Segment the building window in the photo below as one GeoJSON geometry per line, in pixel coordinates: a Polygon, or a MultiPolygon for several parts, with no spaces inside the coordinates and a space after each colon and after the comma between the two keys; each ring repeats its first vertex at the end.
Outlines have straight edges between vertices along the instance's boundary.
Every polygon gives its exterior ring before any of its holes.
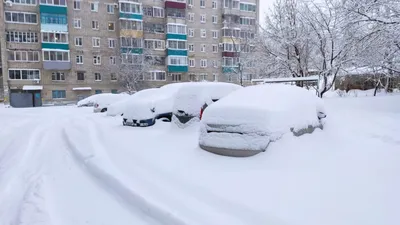
{"type": "Polygon", "coordinates": [[[52,93],[52,98],[55,99],[65,99],[66,97],[66,91],[64,90],[53,90],[52,93]]]}
{"type": "Polygon", "coordinates": [[[147,39],[145,40],[144,41],[145,45],[144,43],[146,49],[161,50],[165,50],[165,41],[163,40],[151,39],[147,39]]]}
{"type": "Polygon", "coordinates": [[[218,16],[214,15],[212,17],[212,23],[217,24],[218,22],[218,16]]]}
{"type": "Polygon", "coordinates": [[[96,65],[101,65],[101,56],[93,56],[93,64],[96,65]]]}
{"type": "Polygon", "coordinates": [[[92,21],[92,29],[95,30],[99,30],[99,22],[97,21],[92,21]]]}
{"type": "Polygon", "coordinates": [[[216,39],[218,38],[218,31],[214,30],[213,29],[212,34],[213,38],[216,39]]]}
{"type": "Polygon", "coordinates": [[[101,94],[102,92],[102,90],[95,90],[95,94],[101,94]]]}
{"type": "Polygon", "coordinates": [[[64,72],[52,72],[52,81],[65,81],[65,76],[64,72]]]}
{"type": "Polygon", "coordinates": [[[155,7],[153,7],[153,17],[163,18],[165,17],[165,13],[163,8],[155,7]]]}
{"type": "Polygon", "coordinates": [[[62,6],[66,6],[66,0],[40,0],[40,4],[55,5],[62,6]]]}
{"type": "Polygon", "coordinates": [[[143,42],[141,38],[122,37],[120,39],[120,43],[121,47],[128,48],[143,48],[143,42]]]}
{"type": "Polygon", "coordinates": [[[205,0],[200,0],[200,6],[201,8],[205,8],[205,0]]]}
{"type": "Polygon", "coordinates": [[[113,22],[108,22],[108,30],[110,31],[114,31],[115,29],[115,23],[113,22]]]}
{"type": "MultiPolygon", "coordinates": [[[[143,30],[143,23],[142,21],[130,20],[120,20],[120,29],[129,30],[143,30]]],[[[163,25],[162,30],[164,30],[164,26],[163,25]]],[[[163,31],[162,33],[164,33],[163,31]]]]}
{"type": "Polygon", "coordinates": [[[79,29],[81,29],[81,19],[79,18],[74,18],[74,28],[79,29]]]}
{"type": "Polygon", "coordinates": [[[51,50],[42,50],[43,52],[43,60],[46,61],[57,61],[68,62],[70,61],[69,56],[69,51],[51,50]]]}
{"type": "Polygon", "coordinates": [[[215,68],[218,68],[218,64],[217,60],[213,60],[212,62],[212,66],[215,68]]]}
{"type": "Polygon", "coordinates": [[[68,43],[68,34],[66,33],[56,33],[50,32],[52,33],[46,32],[42,32],[42,42],[49,43],[68,43]]]}
{"type": "Polygon", "coordinates": [[[242,25],[255,25],[255,18],[249,17],[240,17],[239,23],[242,25]]]}
{"type": "Polygon", "coordinates": [[[83,37],[75,37],[75,46],[77,46],[81,47],[83,44],[83,37]]]}
{"type": "Polygon", "coordinates": [[[195,67],[195,59],[189,59],[189,66],[191,67],[195,67]]]}
{"type": "Polygon", "coordinates": [[[109,64],[112,65],[116,65],[116,56],[110,56],[109,60],[109,64]]]}
{"type": "Polygon", "coordinates": [[[206,38],[206,29],[201,29],[201,36],[202,38],[206,38]]]}
{"type": "Polygon", "coordinates": [[[188,13],[188,19],[190,22],[194,22],[194,20],[195,14],[193,13],[188,13]]]}
{"type": "Polygon", "coordinates": [[[76,58],[76,64],[83,64],[83,56],[81,55],[77,55],[76,58]]]}
{"type": "Polygon", "coordinates": [[[10,51],[12,50],[8,51],[8,59],[9,61],[26,62],[39,62],[39,55],[40,55],[39,51],[20,51],[22,50],[14,51],[10,51]]]}
{"type": "Polygon", "coordinates": [[[188,33],[186,31],[187,26],[186,25],[174,24],[167,24],[167,32],[169,33],[180,34],[184,34],[188,33]]]}
{"type": "Polygon", "coordinates": [[[41,13],[40,15],[40,19],[42,24],[50,24],[63,25],[67,25],[67,16],[65,15],[53,14],[45,13],[41,13]]]}
{"type": "Polygon", "coordinates": [[[108,39],[109,47],[110,48],[115,48],[116,46],[116,39],[108,39]]]}
{"type": "Polygon", "coordinates": [[[213,53],[217,53],[218,51],[218,45],[212,45],[212,47],[213,53]]]}
{"type": "Polygon", "coordinates": [[[117,75],[115,73],[111,73],[110,75],[111,77],[111,81],[117,81],[117,75]]]}
{"type": "Polygon", "coordinates": [[[189,37],[194,37],[194,29],[189,29],[189,37]]]}
{"type": "Polygon", "coordinates": [[[86,79],[85,78],[84,72],[77,72],[77,80],[78,80],[82,81],[86,79]]]}
{"type": "Polygon", "coordinates": [[[6,41],[8,42],[27,43],[37,43],[38,41],[38,33],[33,32],[15,31],[6,31],[6,41]]]}
{"type": "Polygon", "coordinates": [[[202,15],[200,15],[200,22],[202,23],[206,23],[206,15],[204,14],[202,15]]]}
{"type": "Polygon", "coordinates": [[[15,23],[32,24],[36,24],[38,23],[37,18],[37,14],[33,13],[23,12],[5,12],[5,21],[11,23],[15,23]]]}
{"type": "Polygon", "coordinates": [[[169,49],[186,50],[187,48],[187,42],[183,40],[168,40],[168,47],[169,49]]]}
{"type": "Polygon", "coordinates": [[[99,3],[97,2],[91,2],[90,5],[91,11],[94,12],[98,12],[99,3]]]}
{"type": "Polygon", "coordinates": [[[212,3],[212,7],[213,9],[217,9],[217,1],[214,0],[212,3]]]}
{"type": "Polygon", "coordinates": [[[100,47],[101,39],[97,37],[93,37],[92,40],[92,46],[95,47],[100,47]]]}
{"type": "Polygon", "coordinates": [[[207,66],[207,59],[201,59],[200,62],[200,67],[202,68],[206,68],[207,66]]]}
{"type": "Polygon", "coordinates": [[[143,63],[143,59],[144,59],[143,55],[139,54],[124,53],[123,55],[122,53],[122,64],[140,65],[144,64],[143,63]]]}
{"type": "Polygon", "coordinates": [[[116,89],[112,89],[111,92],[113,94],[117,94],[118,92],[118,90],[116,89]]]}
{"type": "Polygon", "coordinates": [[[11,1],[13,4],[24,5],[36,5],[36,0],[11,0],[11,1]]]}
{"type": "Polygon", "coordinates": [[[194,2],[193,4],[194,0],[188,0],[187,3],[189,6],[193,6],[194,4],[194,2]]]}
{"type": "Polygon", "coordinates": [[[40,71],[37,69],[9,69],[9,79],[12,80],[40,80],[40,71]]]}
{"type": "Polygon", "coordinates": [[[146,77],[146,80],[155,81],[165,81],[166,79],[166,72],[164,71],[150,71],[146,77]]]}
{"type": "Polygon", "coordinates": [[[188,60],[187,56],[168,56],[168,65],[185,66],[189,65],[188,64],[188,60]]]}
{"type": "Polygon", "coordinates": [[[114,14],[114,10],[115,6],[112,4],[106,4],[107,9],[107,13],[110,14],[114,14]]]}
{"type": "Polygon", "coordinates": [[[177,73],[171,73],[168,75],[172,77],[172,81],[181,81],[181,74],[177,73]]]}
{"type": "Polygon", "coordinates": [[[198,74],[198,80],[201,81],[207,81],[207,77],[208,77],[207,73],[202,73],[198,74]]]}
{"type": "Polygon", "coordinates": [[[195,51],[194,44],[190,44],[189,43],[188,48],[190,52],[194,52],[195,51]]]}
{"type": "Polygon", "coordinates": [[[73,2],[73,6],[74,10],[81,10],[81,0],[74,0],[73,2]]]}
{"type": "Polygon", "coordinates": [[[102,74],[98,73],[93,74],[95,75],[95,81],[101,81],[102,79],[101,80],[101,75],[102,74]]]}
{"type": "Polygon", "coordinates": [[[206,44],[202,44],[201,47],[201,52],[206,52],[206,44]]]}
{"type": "Polygon", "coordinates": [[[120,3],[120,12],[124,13],[137,14],[142,14],[141,8],[141,4],[136,0],[135,0],[136,2],[133,1],[129,2],[124,2],[120,3]]]}
{"type": "Polygon", "coordinates": [[[214,73],[213,76],[213,81],[218,81],[218,74],[214,73]]]}
{"type": "Polygon", "coordinates": [[[256,6],[255,4],[247,3],[240,3],[240,10],[243,11],[252,12],[256,12],[256,6]]]}

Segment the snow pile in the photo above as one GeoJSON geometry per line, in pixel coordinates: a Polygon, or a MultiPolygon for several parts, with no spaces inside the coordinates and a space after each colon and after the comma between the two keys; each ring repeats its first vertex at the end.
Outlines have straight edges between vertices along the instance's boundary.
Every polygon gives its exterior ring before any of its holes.
{"type": "Polygon", "coordinates": [[[155,117],[155,110],[154,112],[152,111],[154,107],[154,102],[147,99],[143,99],[143,100],[132,101],[127,104],[126,109],[123,116],[128,119],[143,120],[151,119],[155,117]]]}
{"type": "Polygon", "coordinates": [[[104,107],[115,102],[122,100],[125,98],[129,97],[129,95],[125,94],[117,94],[107,93],[104,93],[100,94],[96,94],[88,97],[82,100],[78,101],[77,105],[78,107],[89,106],[93,106],[94,104],[98,104],[104,107]]]}
{"type": "Polygon", "coordinates": [[[324,109],[320,99],[305,89],[293,86],[278,84],[271,84],[269,85],[260,85],[247,87],[237,91],[215,103],[208,107],[203,114],[200,139],[200,144],[210,145],[217,147],[234,148],[232,149],[260,150],[265,149],[270,141],[274,141],[282,137],[285,133],[296,132],[312,127],[316,127],[320,126],[320,121],[317,116],[317,112],[324,109]],[[210,134],[206,134],[209,129],[217,132],[210,134]]]}
{"type": "Polygon", "coordinates": [[[209,82],[201,82],[199,83],[189,83],[182,87],[176,95],[174,102],[173,111],[174,112],[181,110],[190,115],[198,117],[201,109],[204,104],[212,104],[213,100],[218,100],[236,90],[242,88],[241,86],[234,84],[229,83],[209,82]]]}
{"type": "Polygon", "coordinates": [[[93,95],[81,100],[77,102],[77,106],[80,107],[89,107],[94,105],[95,103],[95,101],[98,96],[97,94],[95,95],[93,95]]]}

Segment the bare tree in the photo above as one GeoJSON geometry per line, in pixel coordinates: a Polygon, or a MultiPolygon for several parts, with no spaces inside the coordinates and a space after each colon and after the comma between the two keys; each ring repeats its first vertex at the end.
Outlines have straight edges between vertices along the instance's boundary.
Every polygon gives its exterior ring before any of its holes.
{"type": "Polygon", "coordinates": [[[151,55],[150,51],[145,50],[140,54],[135,53],[133,49],[126,52],[121,53],[119,59],[120,64],[117,73],[118,80],[121,86],[127,90],[131,94],[147,87],[146,81],[148,78],[149,73],[154,65],[157,65],[159,60],[156,56],[151,55]]]}

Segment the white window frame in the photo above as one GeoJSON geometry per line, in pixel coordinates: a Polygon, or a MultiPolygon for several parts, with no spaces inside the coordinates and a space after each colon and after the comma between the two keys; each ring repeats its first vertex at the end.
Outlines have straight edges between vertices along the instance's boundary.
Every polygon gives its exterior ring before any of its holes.
{"type": "Polygon", "coordinates": [[[206,52],[206,44],[201,44],[201,50],[199,51],[203,52],[206,52]]]}
{"type": "Polygon", "coordinates": [[[81,10],[82,5],[82,1],[80,0],[73,0],[73,9],[76,10],[81,10]],[[78,6],[79,5],[79,7],[75,7],[78,6]]]}
{"type": "Polygon", "coordinates": [[[93,2],[89,2],[90,4],[90,11],[93,12],[98,12],[99,10],[99,2],[91,1],[93,2]],[[91,7],[94,6],[94,8],[91,7]]]}
{"type": "Polygon", "coordinates": [[[148,72],[148,78],[150,78],[145,80],[152,81],[166,81],[166,77],[167,75],[165,71],[159,70],[153,70],[148,72]],[[157,73],[159,73],[163,74],[164,79],[157,79],[157,73]]]}
{"type": "Polygon", "coordinates": [[[116,65],[116,56],[110,56],[109,59],[109,64],[112,65],[116,65]]]}
{"type": "Polygon", "coordinates": [[[17,62],[40,62],[40,51],[36,51],[22,50],[12,50],[14,51],[9,51],[8,54],[9,56],[11,53],[12,52],[13,54],[13,59],[9,59],[8,57],[8,61],[17,62]],[[29,60],[29,54],[32,54],[33,60],[29,60]],[[34,54],[36,54],[37,58],[37,60],[34,60],[34,54]],[[20,59],[17,60],[17,55],[20,55],[20,59]],[[23,57],[23,54],[25,56],[23,57]]]}
{"type": "Polygon", "coordinates": [[[206,0],[200,0],[200,1],[199,5],[200,3],[200,8],[205,8],[206,6],[206,0]],[[202,3],[203,3],[203,4],[202,5],[202,3]]]}
{"type": "Polygon", "coordinates": [[[115,14],[115,5],[114,4],[110,4],[106,3],[106,9],[108,14],[115,14]],[[113,9],[111,11],[108,9],[113,9]]]}
{"type": "Polygon", "coordinates": [[[188,21],[193,22],[194,22],[195,14],[196,13],[188,13],[188,21]]]}
{"type": "Polygon", "coordinates": [[[203,68],[207,68],[207,59],[201,59],[200,62],[200,67],[203,68]]]}
{"type": "Polygon", "coordinates": [[[212,9],[217,9],[218,7],[217,1],[215,0],[213,0],[212,5],[212,9]]]}
{"type": "Polygon", "coordinates": [[[108,38],[108,47],[111,48],[116,48],[117,44],[116,45],[117,41],[117,40],[113,38],[108,38]]]}
{"type": "Polygon", "coordinates": [[[218,36],[219,31],[217,30],[212,30],[212,35],[214,39],[218,39],[218,38],[219,34],[218,36]]]}
{"type": "Polygon", "coordinates": [[[168,23],[167,26],[167,33],[172,34],[179,34],[186,35],[187,33],[187,25],[181,24],[172,23],[168,23]],[[184,32],[183,33],[179,32],[177,31],[179,31],[178,27],[183,28],[184,28],[184,32]],[[175,28],[175,29],[172,28],[176,27],[175,28]]]}
{"type": "Polygon", "coordinates": [[[92,25],[92,30],[99,30],[99,21],[97,20],[92,20],[91,27],[92,25]],[[93,25],[98,25],[94,27],[93,26],[93,25]],[[94,22],[96,23],[93,23],[94,22]]]}
{"type": "Polygon", "coordinates": [[[183,66],[188,66],[188,57],[186,56],[168,56],[167,59],[167,63],[168,65],[183,66]],[[179,59],[179,61],[183,61],[182,60],[185,62],[177,64],[173,64],[171,63],[172,59],[179,59]]]}
{"type": "Polygon", "coordinates": [[[194,29],[193,28],[189,28],[191,29],[188,29],[188,33],[189,37],[194,37],[195,33],[194,29]]]}
{"type": "Polygon", "coordinates": [[[217,44],[213,44],[212,47],[213,54],[214,53],[218,53],[219,46],[217,44]]]}
{"type": "Polygon", "coordinates": [[[186,40],[176,39],[168,39],[167,42],[167,47],[168,49],[181,50],[187,50],[187,42],[186,40]],[[185,47],[184,49],[178,48],[179,47],[174,48],[169,45],[170,42],[176,42],[176,45],[179,46],[179,44],[177,43],[181,42],[185,43],[185,47]]]}
{"type": "Polygon", "coordinates": [[[98,81],[102,81],[102,77],[101,73],[97,72],[94,73],[95,79],[93,80],[98,81]],[[98,75],[100,79],[98,79],[97,75],[98,75]]]}
{"type": "Polygon", "coordinates": [[[6,41],[10,43],[38,43],[39,41],[39,33],[35,32],[25,31],[14,31],[6,30],[6,41]],[[21,40],[20,36],[24,36],[23,37],[21,40]],[[24,40],[25,38],[25,42],[24,40]]]}
{"type": "Polygon", "coordinates": [[[74,39],[74,43],[76,47],[82,47],[83,45],[83,37],[75,37],[74,39]],[[81,44],[80,45],[76,43],[80,42],[77,40],[81,40],[81,44]]]}
{"type": "MultiPolygon", "coordinates": [[[[5,11],[4,14],[4,20],[6,23],[23,24],[38,24],[39,19],[40,21],[40,17],[37,13],[27,12],[10,11],[5,11]],[[13,16],[11,15],[14,13],[18,14],[20,13],[24,14],[24,19],[24,21],[20,22],[22,21],[12,21],[13,16]],[[35,15],[36,17],[36,23],[26,22],[26,17],[25,15],[29,15],[27,14],[31,15],[35,15]],[[6,18],[6,14],[9,13],[10,13],[11,19],[11,21],[7,21],[6,18]]],[[[17,18],[19,18],[18,15],[17,18]]]]}
{"type": "Polygon", "coordinates": [[[11,0],[12,4],[18,5],[31,6],[36,6],[39,1],[40,3],[40,0],[31,0],[31,1],[30,3],[26,3],[26,0],[21,0],[18,2],[14,1],[16,0],[11,0]],[[25,3],[22,2],[25,1],[25,3]],[[33,2],[35,3],[32,3],[33,2]]]}
{"type": "MultiPolygon", "coordinates": [[[[42,49],[42,55],[43,61],[48,62],[46,61],[55,62],[70,62],[70,51],[68,50],[64,50],[48,49],[42,49]],[[61,60],[55,59],[57,60],[51,60],[50,58],[50,54],[51,54],[50,52],[56,52],[56,53],[60,52],[65,53],[67,53],[67,60],[65,60],[63,56],[62,58],[64,59],[61,60]],[[49,61],[45,59],[46,52],[49,52],[49,61]]],[[[64,56],[64,54],[62,55],[64,56]]]]}
{"type": "Polygon", "coordinates": [[[82,65],[83,63],[84,65],[84,59],[83,55],[76,55],[76,61],[75,59],[76,64],[82,65]]]}
{"type": "Polygon", "coordinates": [[[7,75],[9,80],[41,80],[41,73],[39,69],[26,69],[14,68],[10,68],[8,69],[8,73],[7,75]],[[33,71],[38,72],[39,77],[38,78],[28,79],[22,79],[22,75],[22,71],[33,71]],[[11,79],[10,76],[10,71],[20,71],[20,76],[21,78],[19,79],[11,79]]]}
{"type": "Polygon", "coordinates": [[[188,44],[188,48],[189,52],[195,52],[195,45],[193,43],[189,43],[191,44],[188,44]]]}
{"type": "Polygon", "coordinates": [[[196,62],[194,58],[189,58],[189,67],[193,67],[191,68],[195,67],[195,63],[196,65],[195,61],[196,62]]]}
{"type": "Polygon", "coordinates": [[[108,21],[107,26],[107,30],[110,31],[115,31],[115,22],[113,21],[108,21]],[[108,25],[113,24],[113,29],[112,30],[108,29],[111,27],[108,25]]]}
{"type": "Polygon", "coordinates": [[[60,32],[41,32],[42,43],[52,43],[67,44],[69,43],[68,36],[69,36],[68,33],[60,32]],[[55,36],[58,34],[60,35],[60,38],[62,34],[63,35],[65,36],[65,42],[58,42],[44,41],[44,38],[45,34],[49,35],[51,34],[55,36]]]}
{"type": "Polygon", "coordinates": [[[206,23],[206,14],[201,14],[200,17],[200,22],[202,23],[206,23]]]}
{"type": "Polygon", "coordinates": [[[213,24],[217,24],[218,22],[218,16],[216,15],[212,15],[212,22],[213,24]]]}
{"type": "Polygon", "coordinates": [[[97,48],[99,48],[101,45],[101,38],[99,37],[92,37],[92,47],[97,48]]]}
{"type": "Polygon", "coordinates": [[[201,29],[200,36],[201,34],[201,38],[206,38],[207,37],[206,33],[206,29],[201,29]]]}
{"type": "Polygon", "coordinates": [[[145,39],[144,42],[145,42],[144,47],[147,48],[147,47],[146,42],[151,42],[152,48],[148,48],[149,49],[155,50],[158,51],[164,51],[165,49],[165,40],[157,39],[145,39]],[[163,47],[161,48],[157,48],[158,45],[160,45],[163,47]],[[156,44],[157,43],[159,44],[156,44]]]}
{"type": "Polygon", "coordinates": [[[96,65],[101,65],[101,56],[99,55],[94,55],[93,58],[93,64],[96,65]]]}
{"type": "Polygon", "coordinates": [[[81,18],[75,18],[73,19],[74,23],[73,21],[74,25],[74,28],[77,29],[81,29],[82,27],[82,25],[81,18]],[[79,26],[75,26],[78,25],[79,24],[79,26]]]}

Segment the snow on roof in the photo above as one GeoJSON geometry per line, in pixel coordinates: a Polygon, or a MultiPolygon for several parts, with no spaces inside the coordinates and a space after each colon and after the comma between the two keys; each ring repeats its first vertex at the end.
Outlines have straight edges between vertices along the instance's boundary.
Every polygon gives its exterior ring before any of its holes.
{"type": "Polygon", "coordinates": [[[304,81],[317,81],[319,80],[319,76],[317,75],[313,76],[303,77],[289,77],[275,78],[257,79],[252,79],[252,82],[256,82],[273,83],[287,82],[304,81]]]}
{"type": "Polygon", "coordinates": [[[23,90],[42,90],[43,88],[43,86],[39,85],[23,85],[22,91],[23,90]]]}
{"type": "Polygon", "coordinates": [[[92,88],[90,87],[76,87],[74,88],[71,89],[75,91],[84,90],[92,90],[92,88]]]}
{"type": "Polygon", "coordinates": [[[208,107],[204,112],[202,122],[208,124],[220,124],[240,126],[245,127],[256,132],[264,132],[270,135],[278,137],[292,128],[297,129],[305,128],[309,125],[313,125],[317,126],[319,122],[317,115],[317,111],[323,111],[321,100],[308,90],[295,86],[280,84],[265,84],[246,87],[234,92],[208,107]]]}

